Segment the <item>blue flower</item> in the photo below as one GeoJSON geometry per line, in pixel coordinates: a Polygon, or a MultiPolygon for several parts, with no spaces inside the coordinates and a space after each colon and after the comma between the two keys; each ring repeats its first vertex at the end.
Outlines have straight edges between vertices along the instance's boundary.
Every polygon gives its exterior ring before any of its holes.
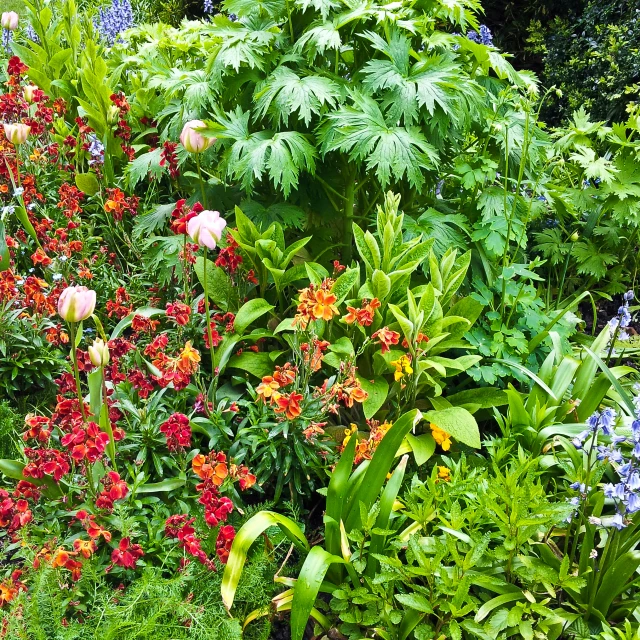
{"type": "Polygon", "coordinates": [[[616,513],[613,517],[611,522],[611,526],[615,527],[618,530],[625,528],[625,524],[622,516],[620,513],[616,513]]]}
{"type": "Polygon", "coordinates": [[[131,5],[130,0],[113,0],[112,5],[106,9],[100,8],[98,18],[95,24],[97,30],[109,46],[113,46],[116,42],[120,41],[120,37],[121,33],[132,27],[134,23],[133,12],[131,5]]]}

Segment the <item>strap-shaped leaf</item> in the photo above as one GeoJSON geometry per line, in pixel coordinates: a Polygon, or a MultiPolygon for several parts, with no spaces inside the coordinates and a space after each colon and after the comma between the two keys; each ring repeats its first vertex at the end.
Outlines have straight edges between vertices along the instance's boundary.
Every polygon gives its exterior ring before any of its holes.
{"type": "Polygon", "coordinates": [[[338,563],[343,564],[344,560],[340,557],[329,553],[319,546],[311,549],[303,565],[293,590],[294,592],[291,609],[291,640],[302,640],[307,623],[317,598],[320,587],[331,564],[338,563]]]}
{"type": "Polygon", "coordinates": [[[240,529],[234,539],[222,580],[221,593],[223,602],[228,610],[232,606],[235,594],[247,557],[250,548],[257,538],[269,528],[276,525],[300,548],[304,551],[308,550],[309,546],[301,529],[293,520],[275,512],[267,511],[261,511],[248,520],[240,529]]]}

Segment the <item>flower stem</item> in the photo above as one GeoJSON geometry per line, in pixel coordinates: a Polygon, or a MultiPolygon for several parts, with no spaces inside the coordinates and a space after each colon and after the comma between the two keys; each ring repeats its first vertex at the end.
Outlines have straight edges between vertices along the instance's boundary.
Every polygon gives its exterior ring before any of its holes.
{"type": "Polygon", "coordinates": [[[207,255],[208,249],[204,246],[204,269],[203,282],[204,294],[205,314],[206,328],[209,344],[213,380],[215,380],[216,376],[215,368],[214,351],[212,336],[210,316],[210,311],[208,293],[208,274],[207,255]]]}
{"type": "Polygon", "coordinates": [[[80,409],[84,422],[87,423],[87,417],[84,402],[81,391],[79,371],[77,359],[76,330],[76,323],[70,321],[69,325],[70,329],[72,352],[72,361],[76,386],[77,397],[79,402],[80,409]]]}

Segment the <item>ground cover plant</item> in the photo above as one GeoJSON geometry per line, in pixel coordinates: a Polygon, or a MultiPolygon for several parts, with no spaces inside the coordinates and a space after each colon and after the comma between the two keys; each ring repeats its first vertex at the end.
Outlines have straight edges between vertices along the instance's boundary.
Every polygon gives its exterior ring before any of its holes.
{"type": "Polygon", "coordinates": [[[382,638],[637,638],[640,553],[640,399],[635,292],[638,249],[637,120],[633,111],[625,122],[600,122],[580,108],[562,128],[548,128],[539,116],[551,92],[496,47],[476,1],[279,0],[207,2],[183,20],[165,18],[149,3],[27,0],[2,14],[0,170],[0,638],[382,638]]]}

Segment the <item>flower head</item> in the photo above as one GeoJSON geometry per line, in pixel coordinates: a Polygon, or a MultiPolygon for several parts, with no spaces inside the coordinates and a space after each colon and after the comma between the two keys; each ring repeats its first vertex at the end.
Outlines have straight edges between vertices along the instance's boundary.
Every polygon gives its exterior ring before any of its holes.
{"type": "Polygon", "coordinates": [[[17,13],[13,11],[3,12],[1,18],[1,24],[2,28],[8,30],[12,31],[16,29],[18,25],[19,17],[17,13]]]}
{"type": "Polygon", "coordinates": [[[23,123],[13,123],[15,124],[4,123],[3,126],[5,135],[8,141],[15,145],[19,145],[25,142],[31,130],[30,126],[23,123]]]}
{"type": "Polygon", "coordinates": [[[215,249],[222,236],[223,231],[227,224],[218,211],[214,211],[204,210],[196,216],[191,218],[187,224],[187,230],[188,234],[198,245],[212,250],[215,249]]]}
{"type": "Polygon", "coordinates": [[[66,288],[60,296],[58,303],[58,313],[64,320],[75,323],[80,322],[90,317],[94,312],[96,301],[96,292],[83,286],[72,286],[66,288]]]}
{"type": "Polygon", "coordinates": [[[210,147],[216,142],[216,138],[206,138],[197,130],[206,127],[206,125],[203,121],[197,120],[193,120],[186,123],[184,126],[180,136],[180,141],[185,149],[190,153],[198,154],[204,151],[210,147]]]}

